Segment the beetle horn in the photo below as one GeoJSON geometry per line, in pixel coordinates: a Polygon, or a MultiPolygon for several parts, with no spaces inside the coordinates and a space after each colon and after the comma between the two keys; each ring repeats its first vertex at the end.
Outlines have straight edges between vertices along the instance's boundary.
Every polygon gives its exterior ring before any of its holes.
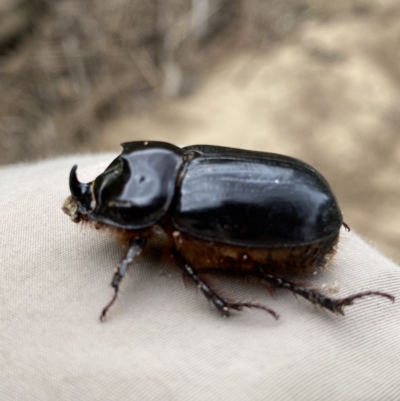
{"type": "Polygon", "coordinates": [[[81,199],[82,195],[86,195],[90,190],[90,184],[86,184],[79,182],[76,172],[78,166],[74,165],[71,170],[70,175],[69,184],[71,193],[75,199],[81,199]]]}

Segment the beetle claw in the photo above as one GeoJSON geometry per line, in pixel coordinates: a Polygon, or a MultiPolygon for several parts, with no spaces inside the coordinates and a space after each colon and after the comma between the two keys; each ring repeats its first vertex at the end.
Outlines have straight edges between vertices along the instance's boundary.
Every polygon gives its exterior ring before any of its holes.
{"type": "Polygon", "coordinates": [[[117,298],[118,292],[118,288],[119,287],[115,288],[115,291],[113,296],[109,303],[104,307],[101,313],[100,317],[100,321],[104,322],[107,313],[111,306],[113,305],[117,298]]]}

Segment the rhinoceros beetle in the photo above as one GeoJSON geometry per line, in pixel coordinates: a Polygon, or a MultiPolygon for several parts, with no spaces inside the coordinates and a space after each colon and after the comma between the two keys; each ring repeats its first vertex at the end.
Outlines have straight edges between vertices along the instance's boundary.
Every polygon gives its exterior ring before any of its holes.
{"type": "Polygon", "coordinates": [[[102,320],[116,299],[121,281],[130,265],[155,231],[155,227],[161,227],[169,239],[171,253],[176,263],[223,315],[228,316],[231,310],[240,310],[245,307],[262,309],[278,319],[276,312],[258,303],[227,301],[208,284],[205,276],[217,272],[255,277],[273,288],[284,288],[332,312],[342,314],[344,307],[365,296],[375,295],[395,300],[392,295],[378,291],[364,291],[341,299],[333,299],[316,290],[297,285],[286,277],[307,274],[324,267],[334,253],[342,224],[346,227],[336,199],[328,183],[318,171],[300,160],[276,154],[205,145],[197,145],[180,148],[169,143],[150,141],[122,143],[123,151],[92,183],[79,183],[76,173],[77,165],[72,168],[69,180],[71,195],[64,203],[63,209],[75,222],[86,221],[114,228],[127,243],[127,250],[115,273],[111,284],[115,293],[100,315],[102,320]]]}

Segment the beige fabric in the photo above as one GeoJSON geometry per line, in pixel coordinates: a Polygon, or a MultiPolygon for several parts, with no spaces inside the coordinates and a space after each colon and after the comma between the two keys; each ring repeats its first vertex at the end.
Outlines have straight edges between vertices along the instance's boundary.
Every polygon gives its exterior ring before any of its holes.
{"type": "Polygon", "coordinates": [[[273,298],[261,286],[232,281],[230,292],[243,300],[257,300],[276,310],[281,316],[277,322],[266,313],[246,310],[227,319],[220,317],[194,286],[183,284],[180,272],[167,267],[159,252],[151,248],[142,255],[123,282],[121,294],[104,324],[98,318],[102,307],[109,301],[112,291],[109,285],[114,268],[122,256],[122,249],[108,234],[73,224],[61,211],[62,202],[68,194],[68,176],[72,164],[79,163],[78,175],[83,179],[90,179],[111,161],[114,155],[78,156],[33,164],[0,168],[1,260],[0,287],[0,400],[301,400],[400,400],[400,269],[352,233],[342,232],[338,252],[328,271],[311,278],[314,286],[339,282],[340,296],[368,289],[384,290],[399,297],[395,304],[380,298],[366,299],[347,309],[345,318],[317,309],[305,301],[281,290],[273,298]]]}

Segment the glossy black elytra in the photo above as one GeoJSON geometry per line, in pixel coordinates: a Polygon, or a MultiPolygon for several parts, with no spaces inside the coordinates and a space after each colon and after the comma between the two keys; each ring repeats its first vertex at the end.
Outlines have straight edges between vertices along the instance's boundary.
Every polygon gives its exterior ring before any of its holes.
{"type": "Polygon", "coordinates": [[[201,290],[223,315],[228,316],[231,309],[240,310],[245,307],[265,310],[276,318],[277,314],[271,309],[256,303],[227,301],[207,284],[206,276],[218,272],[255,277],[275,288],[285,288],[330,311],[342,314],[344,307],[365,296],[376,295],[395,301],[392,295],[378,291],[364,291],[341,299],[332,299],[316,290],[300,286],[288,280],[287,276],[307,274],[323,267],[333,255],[339,236],[339,229],[344,225],[338,204],[327,182],[320,173],[305,163],[293,158],[275,154],[204,145],[197,145],[181,148],[162,142],[139,141],[122,144],[123,152],[91,183],[80,183],[76,175],[77,165],[70,172],[70,195],[64,203],[63,210],[74,222],[85,221],[114,228],[118,236],[128,244],[127,250],[113,277],[114,296],[101,313],[102,320],[116,299],[121,281],[130,265],[155,231],[156,225],[164,230],[170,241],[171,255],[182,270],[201,290]]]}

